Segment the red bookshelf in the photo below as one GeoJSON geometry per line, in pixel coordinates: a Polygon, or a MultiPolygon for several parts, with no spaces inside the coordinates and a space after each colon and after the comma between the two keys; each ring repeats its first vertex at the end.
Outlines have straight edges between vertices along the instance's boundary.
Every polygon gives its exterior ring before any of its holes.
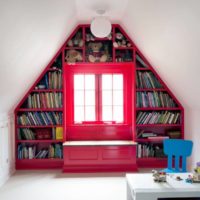
{"type": "MultiPolygon", "coordinates": [[[[97,38],[92,35],[88,24],[83,24],[76,27],[66,41],[19,103],[15,110],[16,166],[17,169],[36,169],[63,168],[65,172],[69,167],[63,166],[64,160],[70,163],[74,167],[74,172],[81,172],[81,168],[89,172],[95,170],[88,167],[96,164],[95,171],[111,171],[113,159],[116,161],[115,166],[117,171],[123,171],[134,170],[138,167],[166,167],[166,158],[162,158],[162,139],[149,139],[143,137],[143,133],[152,134],[158,137],[171,135],[169,137],[175,137],[184,138],[184,110],[182,106],[175,96],[161,78],[120,25],[113,23],[111,34],[105,38],[97,38]],[[85,120],[78,124],[75,119],[75,87],[72,79],[78,74],[80,75],[87,74],[93,74],[95,78],[95,121],[85,120]],[[113,120],[115,115],[114,106],[117,106],[112,103],[112,119],[112,123],[105,122],[103,111],[102,74],[121,74],[123,77],[123,104],[121,104],[123,120],[119,123],[113,120]],[[132,141],[136,141],[138,145],[124,147],[108,145],[101,147],[84,148],[80,146],[75,148],[79,151],[74,151],[74,147],[69,146],[63,151],[62,143],[73,141],[87,141],[90,140],[100,140],[111,141],[115,140],[132,141]],[[63,129],[63,139],[55,139],[55,132],[59,130],[61,126],[63,129]],[[50,134],[49,139],[37,139],[37,134],[50,134]],[[93,51],[94,45],[99,45],[100,49],[96,55],[93,51]],[[86,154],[80,149],[87,149],[86,154]],[[142,148],[143,153],[138,154],[141,150],[137,148],[142,148]],[[109,156],[104,159],[103,155],[109,156]],[[78,163],[76,167],[73,163],[78,163]],[[131,162],[129,153],[132,157],[131,162]],[[62,153],[65,152],[64,158],[62,153]],[[83,165],[86,161],[87,165],[83,165]]],[[[71,167],[69,172],[73,171],[71,167]]]]}

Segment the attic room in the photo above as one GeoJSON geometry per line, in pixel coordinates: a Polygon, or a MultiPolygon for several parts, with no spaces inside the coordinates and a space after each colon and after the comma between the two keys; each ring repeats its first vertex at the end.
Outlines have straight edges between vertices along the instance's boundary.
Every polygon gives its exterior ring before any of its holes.
{"type": "Polygon", "coordinates": [[[142,200],[200,199],[200,160],[198,154],[200,150],[199,134],[200,104],[200,96],[198,91],[200,70],[198,64],[200,42],[199,38],[200,32],[200,2],[196,0],[175,0],[165,1],[151,0],[147,1],[125,0],[77,0],[73,1],[67,0],[54,1],[50,0],[37,1],[25,0],[15,1],[9,0],[0,2],[1,45],[0,90],[0,199],[9,200],[19,197],[23,200],[28,199],[67,199],[71,200],[88,199],[142,200]]]}

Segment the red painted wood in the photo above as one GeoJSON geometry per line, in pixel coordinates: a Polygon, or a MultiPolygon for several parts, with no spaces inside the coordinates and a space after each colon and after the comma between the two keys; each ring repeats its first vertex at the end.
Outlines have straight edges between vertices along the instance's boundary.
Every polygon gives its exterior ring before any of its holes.
{"type": "Polygon", "coordinates": [[[110,172],[119,171],[125,172],[132,171],[137,171],[136,157],[134,156],[136,153],[136,146],[130,146],[126,145],[128,146],[64,146],[64,161],[63,172],[89,172],[110,171],[110,172]]]}
{"type": "Polygon", "coordinates": [[[137,158],[137,164],[138,168],[165,168],[167,165],[167,159],[165,158],[137,158]]]}
{"type": "Polygon", "coordinates": [[[17,143],[57,143],[61,142],[62,144],[63,140],[55,140],[51,139],[53,140],[16,140],[17,143]]]}
{"type": "Polygon", "coordinates": [[[63,159],[28,159],[18,160],[17,158],[16,163],[16,168],[17,170],[28,169],[39,169],[37,170],[46,169],[61,169],[63,166],[63,159]]]}
{"type": "MultiPolygon", "coordinates": [[[[63,112],[64,141],[77,140],[136,140],[136,129],[142,129],[148,131],[155,131],[164,134],[169,130],[181,130],[181,138],[184,138],[184,109],[178,100],[161,78],[139,49],[120,25],[116,24],[112,24],[112,42],[114,42],[116,30],[118,30],[128,39],[132,46],[127,48],[121,47],[112,49],[113,62],[107,63],[86,63],[86,50],[85,46],[86,30],[89,26],[89,24],[83,24],[77,26],[44,70],[26,93],[15,109],[15,134],[16,158],[17,156],[17,145],[19,141],[17,139],[17,128],[46,128],[55,127],[58,125],[48,126],[21,126],[17,125],[17,116],[19,112],[36,111],[58,111],[63,112]],[[125,120],[123,124],[113,124],[109,125],[96,122],[96,124],[91,124],[73,125],[73,89],[70,85],[70,81],[72,81],[72,74],[75,73],[120,73],[124,71],[127,80],[125,92],[125,96],[129,96],[124,100],[125,104],[125,120]],[[63,109],[31,109],[21,108],[30,93],[35,92],[63,92],[63,109]],[[136,91],[160,91],[167,92],[172,98],[178,106],[177,108],[136,108],[136,91]],[[136,113],[142,110],[144,111],[159,110],[178,110],[181,114],[181,124],[154,124],[136,125],[136,113]],[[59,90],[49,89],[42,90],[38,89],[36,91],[35,87],[45,74],[46,72],[53,71],[59,71],[56,69],[51,67],[54,61],[62,52],[63,84],[63,89],[59,90]],[[75,65],[68,65],[65,61],[65,51],[69,49],[66,45],[69,40],[75,35],[78,30],[82,30],[84,43],[83,47],[79,48],[79,47],[72,48],[83,52],[83,62],[75,65]],[[135,76],[136,71],[151,71],[164,87],[161,89],[136,89],[135,76]],[[133,62],[121,63],[116,63],[116,51],[123,50],[125,49],[133,51],[133,62]],[[145,61],[149,68],[136,68],[136,53],[145,61]]],[[[16,160],[16,169],[28,169],[61,168],[63,161],[50,160],[46,159],[34,160],[16,160]]],[[[88,172],[107,171],[121,171],[122,167],[111,163],[107,165],[104,159],[103,165],[98,165],[84,164],[84,170],[88,172]]],[[[162,167],[166,166],[166,160],[155,158],[141,158],[136,160],[139,167],[162,167]]],[[[123,152],[118,148],[116,160],[123,164],[123,169],[135,170],[135,166],[131,166],[121,159],[121,156],[124,156],[123,152]]],[[[80,172],[81,168],[72,162],[69,167],[62,169],[66,171],[80,172]]],[[[113,152],[110,151],[105,155],[110,158],[114,157],[113,152]]],[[[135,149],[134,151],[130,150],[135,160],[136,154],[135,149]]],[[[105,38],[101,39],[98,38],[94,41],[105,41],[105,38]]],[[[96,151],[103,152],[96,147],[96,151]]]]}

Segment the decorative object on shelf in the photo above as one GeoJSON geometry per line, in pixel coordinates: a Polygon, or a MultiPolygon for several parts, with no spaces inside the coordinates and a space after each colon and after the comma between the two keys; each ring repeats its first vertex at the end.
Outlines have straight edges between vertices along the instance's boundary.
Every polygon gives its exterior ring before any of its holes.
{"type": "Polygon", "coordinates": [[[168,129],[167,134],[171,139],[177,139],[181,138],[181,132],[178,130],[169,130],[168,129]]]}
{"type": "Polygon", "coordinates": [[[81,47],[85,44],[84,43],[82,36],[82,32],[78,31],[74,37],[68,41],[67,46],[70,47],[81,47]]]}
{"type": "Polygon", "coordinates": [[[121,47],[131,47],[132,45],[131,44],[124,36],[121,32],[116,32],[115,35],[115,42],[113,42],[113,46],[116,48],[121,47]]]}
{"type": "Polygon", "coordinates": [[[88,58],[89,62],[105,62],[107,61],[109,56],[108,53],[107,49],[105,49],[106,48],[108,48],[102,45],[104,44],[100,42],[90,42],[88,45],[88,58]],[[104,48],[103,50],[102,48],[104,47],[104,48]]]}
{"type": "Polygon", "coordinates": [[[52,139],[52,130],[50,129],[43,128],[39,129],[36,129],[35,131],[36,135],[36,139],[39,140],[48,140],[52,139]]]}
{"type": "Polygon", "coordinates": [[[68,63],[72,63],[79,62],[83,61],[82,55],[79,51],[75,50],[71,49],[73,50],[68,50],[66,54],[65,59],[68,63]]]}
{"type": "Polygon", "coordinates": [[[161,183],[162,182],[167,182],[166,177],[166,173],[164,172],[160,172],[156,170],[152,170],[153,175],[152,173],[154,181],[157,182],[161,183]]]}
{"type": "Polygon", "coordinates": [[[96,11],[99,16],[94,17],[91,23],[90,28],[91,31],[94,36],[99,38],[103,38],[109,36],[109,35],[111,32],[112,26],[110,21],[104,16],[102,15],[105,14],[105,10],[104,9],[100,9],[96,11]]]}

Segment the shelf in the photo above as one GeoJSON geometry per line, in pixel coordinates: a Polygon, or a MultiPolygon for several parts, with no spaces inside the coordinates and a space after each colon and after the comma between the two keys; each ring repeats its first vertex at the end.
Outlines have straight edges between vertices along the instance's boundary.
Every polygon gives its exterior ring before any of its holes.
{"type": "Polygon", "coordinates": [[[166,92],[168,90],[161,88],[140,88],[142,89],[136,88],[136,92],[140,92],[149,91],[162,91],[166,92]]]}
{"type": "Polygon", "coordinates": [[[165,160],[163,161],[167,161],[167,156],[166,158],[164,157],[143,157],[141,158],[137,158],[137,160],[142,161],[149,161],[154,162],[161,161],[165,160]]]}
{"type": "Polygon", "coordinates": [[[140,68],[136,67],[136,70],[145,71],[150,71],[152,69],[148,68],[140,68]]]}
{"type": "Polygon", "coordinates": [[[136,124],[136,127],[180,127],[183,125],[179,124],[136,124]]]}
{"type": "Polygon", "coordinates": [[[18,109],[18,112],[31,112],[35,111],[39,112],[42,111],[40,112],[49,111],[53,111],[51,112],[56,111],[63,111],[63,108],[22,108],[18,109]]]}
{"type": "Polygon", "coordinates": [[[63,166],[63,159],[53,158],[46,159],[48,158],[44,159],[16,159],[16,169],[61,169],[63,166]]]}
{"type": "Polygon", "coordinates": [[[104,41],[112,41],[112,37],[111,39],[105,38],[99,38],[95,37],[94,40],[84,41],[87,43],[91,42],[104,41]]]}
{"type": "Polygon", "coordinates": [[[170,111],[176,110],[174,111],[179,110],[181,110],[181,108],[175,107],[170,107],[172,108],[168,107],[148,107],[144,108],[136,108],[136,111],[158,111],[162,110],[160,111],[165,110],[163,111],[168,110],[172,110],[170,111]]]}
{"type": "Polygon", "coordinates": [[[50,68],[46,71],[57,71],[61,72],[63,70],[59,68],[50,68]]]}
{"type": "Polygon", "coordinates": [[[42,126],[34,125],[17,125],[16,128],[51,128],[64,126],[62,124],[60,125],[40,125],[42,126]]]}
{"type": "Polygon", "coordinates": [[[133,47],[114,47],[115,50],[133,50],[133,47]]]}
{"type": "Polygon", "coordinates": [[[83,47],[65,47],[66,50],[83,50],[83,47]]]}
{"type": "Polygon", "coordinates": [[[63,89],[33,89],[31,92],[31,93],[36,92],[63,92],[63,89]]]}
{"type": "Polygon", "coordinates": [[[145,157],[141,158],[137,158],[137,164],[139,168],[166,168],[167,166],[167,158],[163,157],[165,158],[161,157],[161,158],[154,157],[145,157]]]}
{"type": "Polygon", "coordinates": [[[155,138],[153,139],[137,139],[134,141],[139,142],[153,142],[162,143],[163,141],[164,140],[168,138],[161,138],[163,139],[159,138],[157,139],[155,138]]]}
{"type": "Polygon", "coordinates": [[[58,143],[63,142],[63,140],[16,140],[17,143],[58,143]]]}
{"type": "Polygon", "coordinates": [[[59,162],[63,161],[63,158],[58,159],[60,158],[50,158],[38,159],[32,158],[34,159],[16,159],[17,162],[44,162],[42,161],[49,162],[53,162],[51,161],[55,162],[59,162]]]}

